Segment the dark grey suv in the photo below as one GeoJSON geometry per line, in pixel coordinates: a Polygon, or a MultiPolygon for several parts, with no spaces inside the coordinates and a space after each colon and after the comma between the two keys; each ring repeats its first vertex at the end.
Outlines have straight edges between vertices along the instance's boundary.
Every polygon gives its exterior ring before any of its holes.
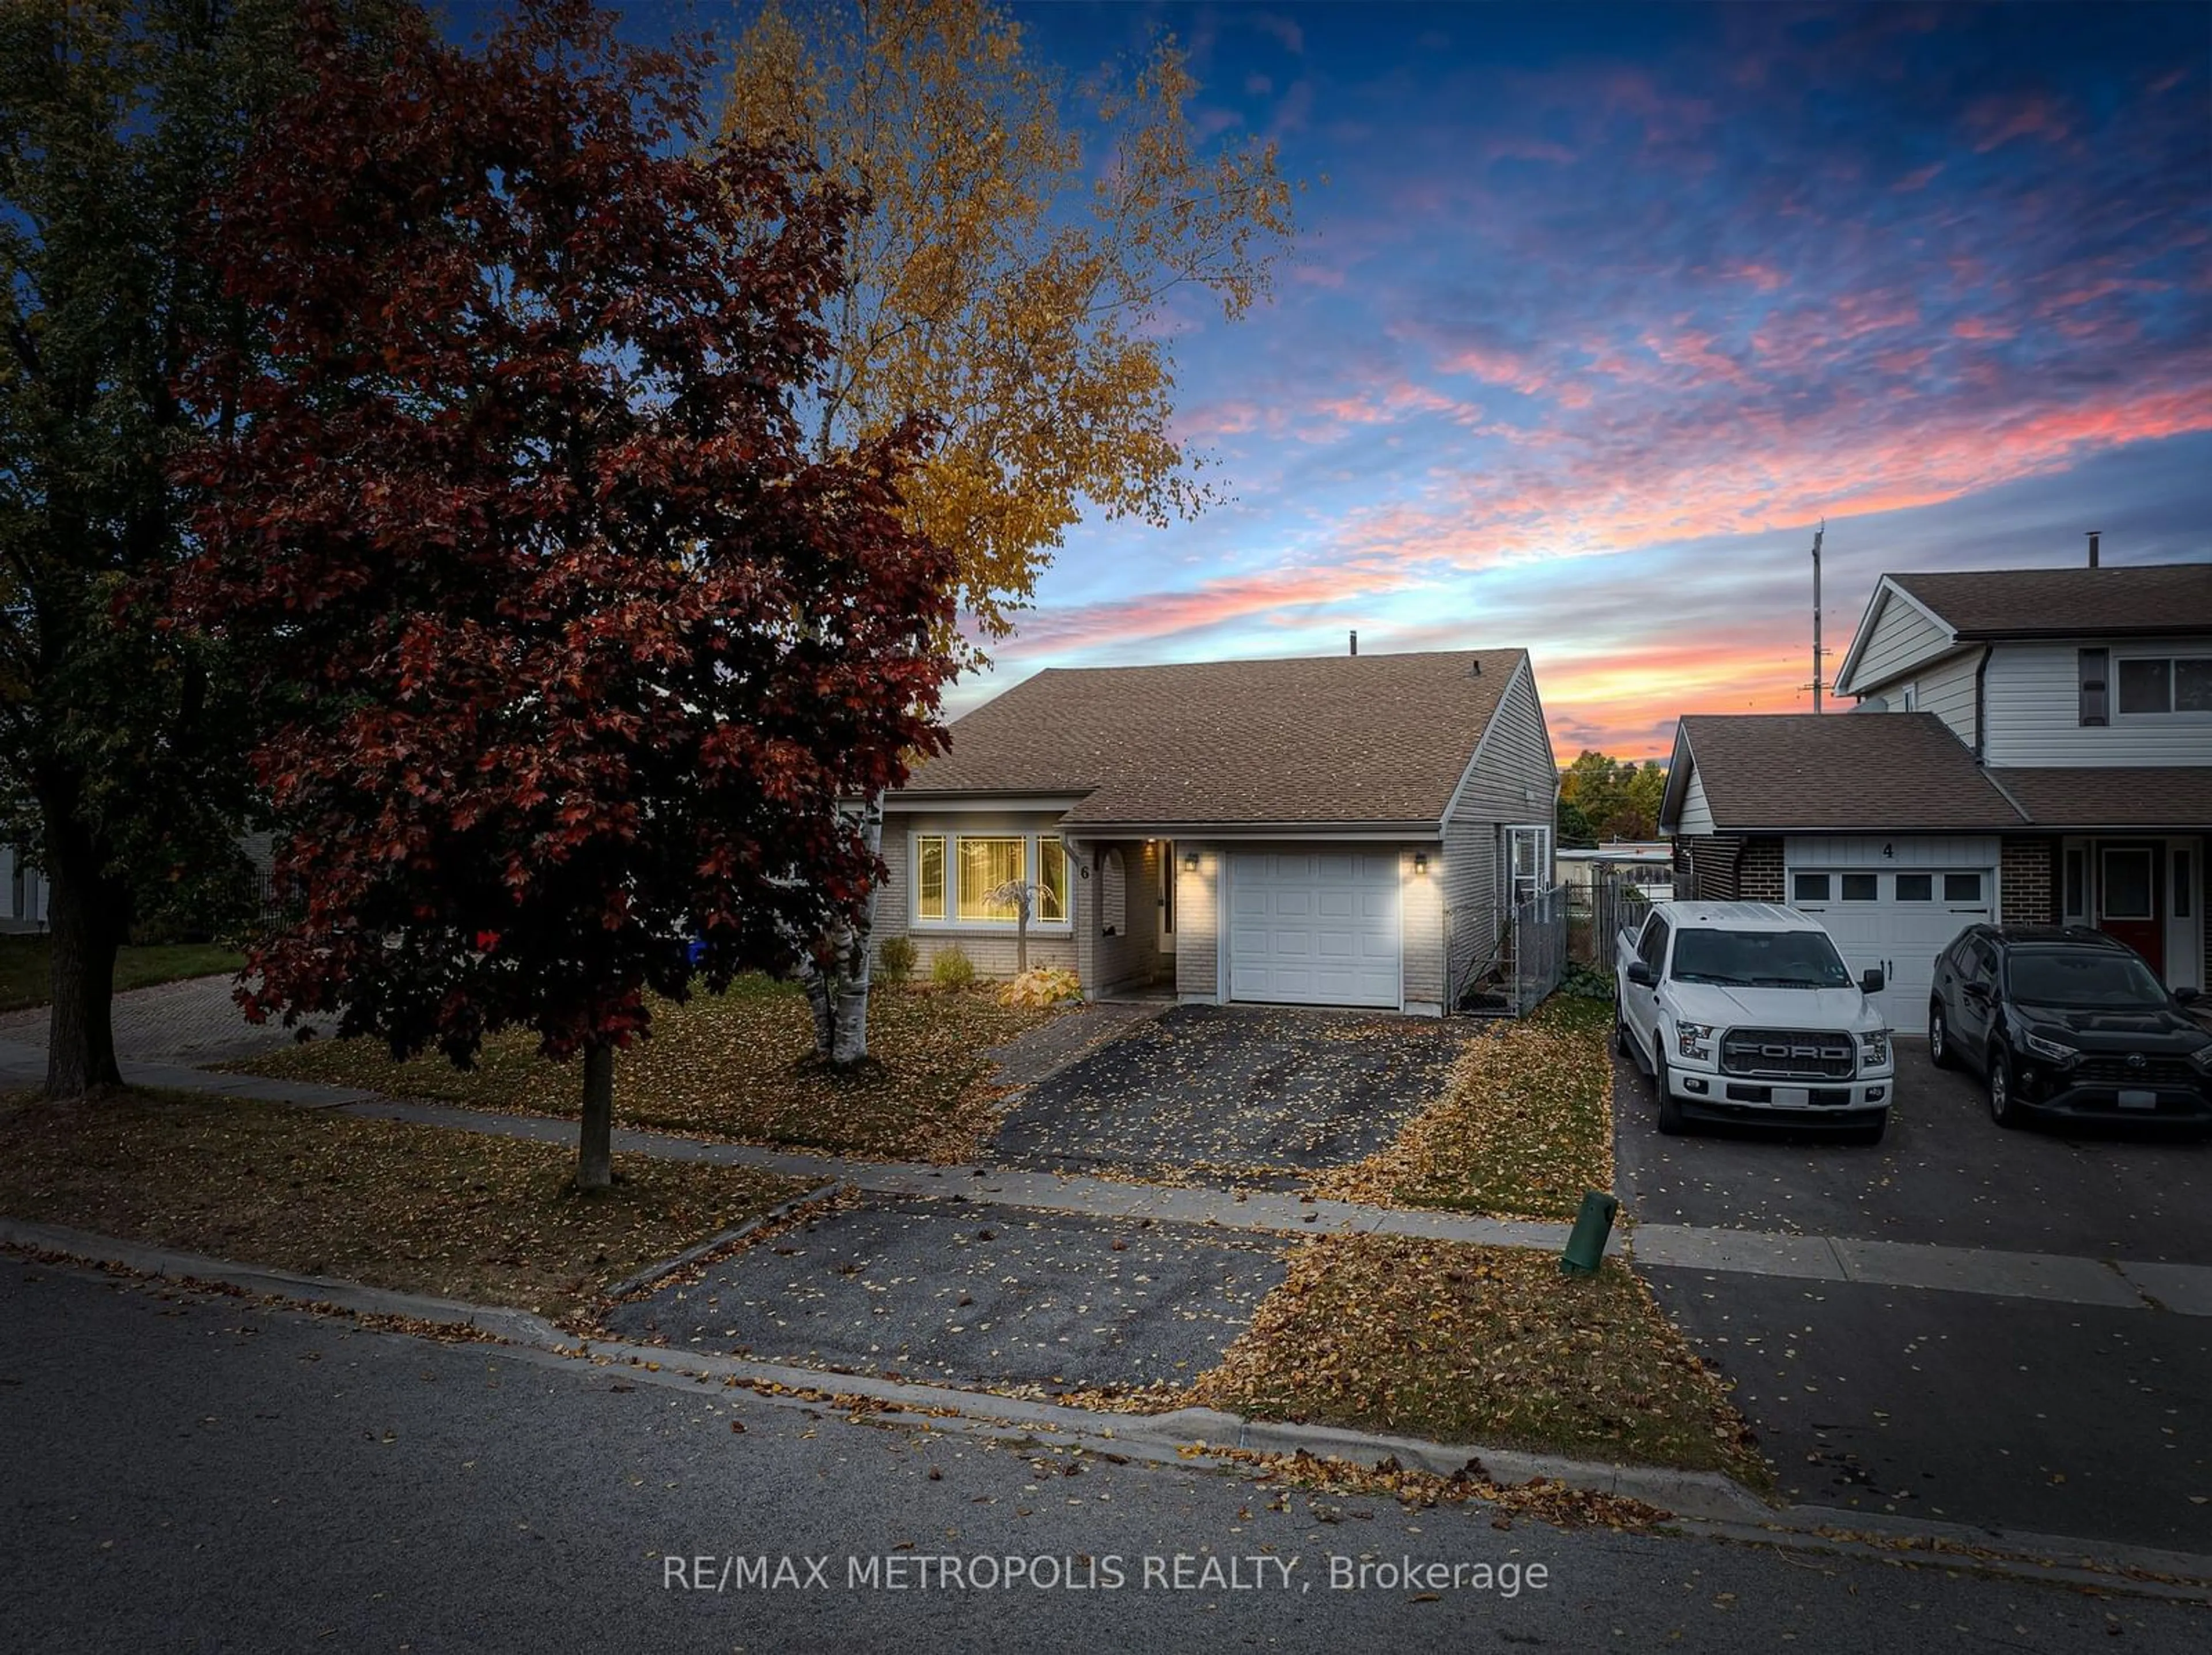
{"type": "Polygon", "coordinates": [[[1937,959],[1929,1016],[1929,1056],[1939,1068],[1966,1062],[1985,1076],[1990,1112],[2001,1126],[2018,1125],[2027,1114],[2107,1121],[2137,1120],[2212,1125],[2212,1036],[2186,1013],[2196,991],[2169,992],[2136,952],[2101,932],[2079,928],[1978,925],[1964,931],[1937,959]]]}

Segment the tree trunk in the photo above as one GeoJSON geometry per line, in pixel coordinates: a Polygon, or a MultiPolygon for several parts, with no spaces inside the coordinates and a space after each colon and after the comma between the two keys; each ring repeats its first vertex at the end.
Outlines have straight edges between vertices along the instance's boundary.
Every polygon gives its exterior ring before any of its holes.
{"type": "MultiPolygon", "coordinates": [[[[872,880],[858,925],[839,928],[828,978],[821,986],[828,1007],[827,1025],[817,1006],[817,1055],[841,1067],[867,1057],[867,1018],[871,983],[870,946],[876,897],[876,887],[872,880]]],[[[861,828],[863,841],[872,858],[880,856],[883,816],[881,795],[871,795],[862,810],[861,828]]]]}
{"type": "Polygon", "coordinates": [[[614,1047],[610,1044],[597,1042],[586,1045],[583,1056],[583,1104],[575,1182],[579,1190],[592,1191],[608,1189],[612,1183],[611,1138],[614,1091],[614,1047]]]}
{"type": "Polygon", "coordinates": [[[1018,914],[1017,949],[1017,975],[1024,975],[1028,970],[1027,939],[1028,906],[1025,901],[1018,914]]]}
{"type": "Polygon", "coordinates": [[[67,824],[61,834],[53,833],[49,821],[49,843],[56,847],[48,866],[52,1002],[46,1094],[50,1098],[74,1098],[121,1086],[112,1035],[112,1001],[117,952],[128,926],[128,894],[100,875],[96,852],[85,846],[67,844],[67,824]]]}

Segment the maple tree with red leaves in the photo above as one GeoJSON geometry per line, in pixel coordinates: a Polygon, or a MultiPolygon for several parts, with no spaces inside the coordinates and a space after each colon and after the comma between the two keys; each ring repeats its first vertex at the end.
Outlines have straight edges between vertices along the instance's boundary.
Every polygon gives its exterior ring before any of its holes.
{"type": "Polygon", "coordinates": [[[795,187],[793,158],[707,136],[699,117],[702,48],[636,49],[581,0],[538,0],[474,53],[440,41],[425,21],[374,58],[327,31],[308,50],[314,88],[283,108],[219,209],[211,253],[248,311],[256,350],[207,350],[188,382],[221,432],[187,462],[210,504],[196,526],[206,548],[179,593],[192,624],[250,643],[267,722],[254,764],[287,835],[276,869],[298,917],[253,953],[241,999],[255,1016],[336,1013],[341,1035],[378,1034],[400,1056],[433,1044],[465,1066],[493,1030],[532,1027],[549,1055],[584,1056],[579,1187],[608,1183],[614,1050],[647,1031],[651,995],[685,996],[696,935],[710,990],[745,968],[787,972],[861,905],[881,867],[837,805],[901,783],[910,755],[939,750],[952,561],[901,526],[897,484],[918,447],[911,429],[841,457],[808,458],[792,413],[824,362],[820,310],[839,293],[853,196],[795,187]]]}

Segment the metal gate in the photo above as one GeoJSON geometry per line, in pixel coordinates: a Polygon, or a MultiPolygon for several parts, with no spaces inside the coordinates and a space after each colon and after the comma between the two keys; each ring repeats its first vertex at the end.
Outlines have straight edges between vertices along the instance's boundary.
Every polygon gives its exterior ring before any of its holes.
{"type": "Polygon", "coordinates": [[[1555,886],[1538,892],[1513,909],[1503,981],[1511,1016],[1528,1016],[1559,985],[1567,964],[1568,891],[1563,887],[1555,886]]]}

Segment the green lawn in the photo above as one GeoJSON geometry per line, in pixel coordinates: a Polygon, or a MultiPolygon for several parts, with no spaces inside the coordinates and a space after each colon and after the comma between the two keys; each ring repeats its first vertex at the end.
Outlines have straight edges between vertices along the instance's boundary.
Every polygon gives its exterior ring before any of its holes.
{"type": "MultiPolygon", "coordinates": [[[[194,977],[234,972],[243,964],[242,954],[215,944],[179,944],[143,946],[126,946],[118,951],[114,986],[118,992],[194,977]]],[[[0,1013],[46,1005],[50,1001],[51,938],[42,935],[0,937],[0,1013]]]]}
{"type": "MultiPolygon", "coordinates": [[[[850,1154],[949,1160],[968,1158],[998,1096],[987,1050],[1059,1014],[1056,1009],[1002,1006],[994,989],[875,989],[870,1012],[870,1063],[855,1074],[827,1074],[812,1065],[812,1017],[799,986],[747,976],[719,997],[701,994],[683,1006],[655,1002],[650,1037],[617,1057],[617,1123],[850,1154]]],[[[532,1035],[509,1032],[488,1041],[475,1068],[459,1072],[434,1052],[400,1063],[374,1041],[314,1041],[224,1066],[245,1072],[360,1086],[390,1095],[540,1114],[571,1117],[579,1107],[580,1067],[540,1058],[532,1035]]]]}

